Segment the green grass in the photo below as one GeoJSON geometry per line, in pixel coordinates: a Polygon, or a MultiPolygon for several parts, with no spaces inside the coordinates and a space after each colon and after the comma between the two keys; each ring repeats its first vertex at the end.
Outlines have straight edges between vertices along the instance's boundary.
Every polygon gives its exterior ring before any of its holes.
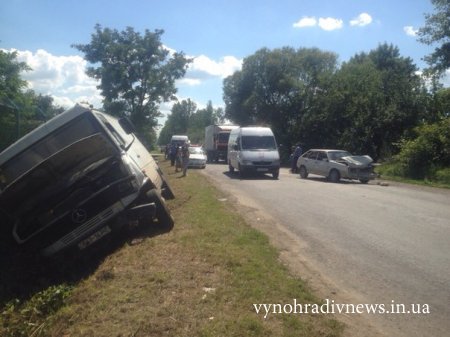
{"type": "Polygon", "coordinates": [[[381,165],[376,168],[376,173],[378,173],[382,179],[418,185],[434,187],[445,188],[450,188],[450,168],[442,168],[434,170],[428,174],[427,178],[421,179],[415,179],[409,178],[404,176],[403,172],[398,163],[392,162],[388,163],[381,165]]]}
{"type": "Polygon", "coordinates": [[[270,245],[267,237],[249,226],[238,213],[234,204],[218,200],[226,197],[216,189],[197,171],[191,170],[186,178],[179,178],[165,161],[161,165],[168,176],[176,198],[168,203],[176,222],[172,232],[151,236],[140,235],[136,244],[130,239],[101,261],[94,271],[67,287],[63,297],[58,297],[53,309],[33,322],[31,328],[27,329],[27,316],[22,315],[22,311],[33,302],[32,297],[1,316],[0,336],[135,336],[200,336],[205,337],[228,336],[341,336],[345,327],[328,315],[273,314],[264,319],[264,315],[255,313],[253,303],[292,303],[294,298],[300,303],[321,303],[302,280],[295,277],[279,262],[277,250],[270,245]]]}

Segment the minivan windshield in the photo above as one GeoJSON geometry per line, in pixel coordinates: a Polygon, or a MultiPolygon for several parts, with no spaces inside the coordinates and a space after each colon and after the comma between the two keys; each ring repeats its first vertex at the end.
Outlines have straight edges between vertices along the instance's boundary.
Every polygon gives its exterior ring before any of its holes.
{"type": "Polygon", "coordinates": [[[267,136],[242,136],[241,145],[242,143],[242,150],[258,150],[262,149],[267,150],[276,150],[276,146],[274,137],[269,135],[267,136]]]}

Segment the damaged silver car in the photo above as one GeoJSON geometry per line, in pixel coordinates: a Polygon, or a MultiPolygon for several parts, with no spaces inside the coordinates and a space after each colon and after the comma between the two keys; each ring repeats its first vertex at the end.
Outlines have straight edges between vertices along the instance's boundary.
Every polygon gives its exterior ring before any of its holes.
{"type": "Polygon", "coordinates": [[[70,248],[83,249],[113,232],[131,223],[137,224],[140,220],[158,224],[169,229],[173,227],[173,219],[164,201],[174,196],[160,168],[144,146],[133,133],[133,127],[127,119],[118,119],[83,105],[76,105],[37,128],[0,153],[0,208],[2,232],[10,232],[16,243],[20,246],[41,252],[46,257],[70,248]]]}
{"type": "Polygon", "coordinates": [[[311,149],[303,154],[297,161],[297,167],[300,174],[301,178],[307,178],[309,173],[323,176],[333,182],[339,182],[340,179],[349,179],[358,180],[362,183],[368,183],[369,180],[374,179],[376,175],[373,170],[373,161],[371,157],[366,155],[362,156],[354,156],[347,151],[326,149],[311,149]]]}

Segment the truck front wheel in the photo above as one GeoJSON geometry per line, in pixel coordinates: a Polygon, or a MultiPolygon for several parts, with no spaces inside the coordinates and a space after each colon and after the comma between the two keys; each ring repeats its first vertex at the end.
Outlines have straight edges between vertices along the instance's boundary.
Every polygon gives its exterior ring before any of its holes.
{"type": "Polygon", "coordinates": [[[156,207],[156,212],[155,216],[158,221],[160,227],[165,230],[169,230],[173,228],[174,224],[174,220],[170,213],[170,211],[167,206],[160,194],[156,189],[152,189],[146,194],[150,201],[155,203],[156,207]]]}

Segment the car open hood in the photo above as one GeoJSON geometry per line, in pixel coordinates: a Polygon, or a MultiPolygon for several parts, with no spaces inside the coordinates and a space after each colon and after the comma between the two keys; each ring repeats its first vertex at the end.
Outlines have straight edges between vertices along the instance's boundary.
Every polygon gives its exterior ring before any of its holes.
{"type": "Polygon", "coordinates": [[[80,140],[55,153],[19,177],[4,189],[0,195],[0,204],[4,203],[8,204],[12,201],[26,195],[36,193],[52,185],[54,189],[58,189],[67,188],[72,182],[78,174],[91,165],[111,157],[117,152],[112,144],[102,134],[98,133],[80,140]]]}
{"type": "Polygon", "coordinates": [[[340,161],[343,161],[351,167],[363,167],[367,166],[373,162],[373,160],[370,156],[366,155],[362,156],[348,156],[340,158],[339,162],[340,161]]]}

